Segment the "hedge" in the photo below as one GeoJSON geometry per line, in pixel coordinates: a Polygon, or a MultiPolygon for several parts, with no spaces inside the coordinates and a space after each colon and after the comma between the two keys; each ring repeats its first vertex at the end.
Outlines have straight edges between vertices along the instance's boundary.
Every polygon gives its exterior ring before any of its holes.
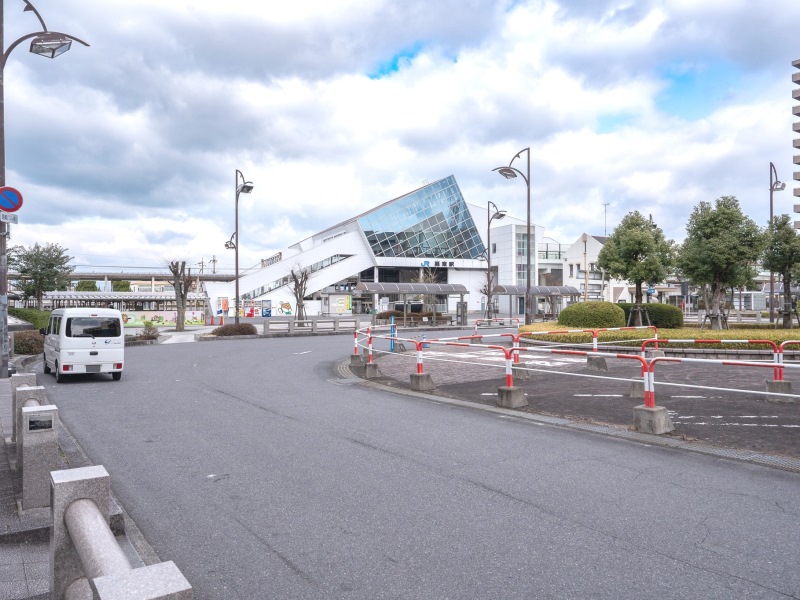
{"type": "Polygon", "coordinates": [[[579,302],[571,305],[562,310],[558,319],[559,325],[583,328],[596,328],[621,327],[625,325],[625,312],[618,306],[609,302],[579,302]]]}
{"type": "MultiPolygon", "coordinates": [[[[683,312],[677,307],[672,305],[656,303],[650,303],[641,305],[647,312],[651,324],[659,328],[679,328],[683,326],[683,312]]],[[[618,303],[617,305],[623,309],[625,317],[625,322],[627,325],[631,309],[636,305],[631,303],[618,303]]],[[[648,324],[643,314],[643,326],[648,324]]]]}
{"type": "Polygon", "coordinates": [[[50,311],[43,311],[35,309],[25,308],[18,308],[8,307],[8,314],[14,317],[32,324],[37,330],[43,328],[47,327],[50,315],[50,311]]]}
{"type": "Polygon", "coordinates": [[[13,350],[14,354],[24,356],[41,354],[44,350],[44,337],[40,334],[38,330],[26,330],[14,332],[14,346],[13,350]]]}
{"type": "Polygon", "coordinates": [[[229,336],[252,335],[257,335],[258,331],[254,325],[250,323],[241,323],[237,324],[234,323],[230,324],[226,324],[215,329],[211,333],[212,335],[219,336],[229,336]]]}

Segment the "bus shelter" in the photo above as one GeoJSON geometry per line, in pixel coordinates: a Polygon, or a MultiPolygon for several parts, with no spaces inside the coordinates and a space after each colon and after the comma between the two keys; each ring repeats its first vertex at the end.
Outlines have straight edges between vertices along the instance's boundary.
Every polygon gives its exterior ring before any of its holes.
{"type": "MultiPolygon", "coordinates": [[[[460,284],[428,283],[416,283],[360,282],[355,287],[355,291],[371,293],[375,296],[373,306],[378,306],[378,296],[382,294],[399,297],[402,301],[404,316],[404,322],[409,322],[409,306],[408,297],[429,296],[445,296],[449,297],[455,295],[459,297],[457,308],[457,318],[459,324],[466,324],[466,304],[463,297],[469,293],[466,287],[460,284]]],[[[436,309],[432,315],[432,323],[436,325],[436,309]]]]}
{"type": "MultiPolygon", "coordinates": [[[[539,298],[543,298],[544,307],[541,311],[543,318],[550,317],[556,319],[562,307],[563,298],[573,298],[582,296],[582,292],[573,286],[531,286],[530,290],[534,311],[534,320],[539,311],[539,298]]],[[[528,290],[526,285],[498,285],[493,288],[492,294],[501,296],[505,295],[509,296],[509,317],[514,317],[512,297],[520,297],[522,309],[519,314],[524,314],[524,299],[528,290]]]]}

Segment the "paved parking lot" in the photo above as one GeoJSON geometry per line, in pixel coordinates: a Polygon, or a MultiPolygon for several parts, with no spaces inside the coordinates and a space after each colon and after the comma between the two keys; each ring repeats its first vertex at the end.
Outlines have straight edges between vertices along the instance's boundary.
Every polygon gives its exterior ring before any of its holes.
{"type": "MultiPolygon", "coordinates": [[[[766,379],[772,379],[772,368],[688,363],[657,363],[655,368],[656,404],[667,408],[676,429],[671,435],[721,446],[800,458],[800,405],[795,402],[775,402],[756,392],[766,392],[766,379]],[[727,391],[713,388],[743,391],[727,391]]],[[[589,371],[585,357],[543,354],[534,356],[524,354],[521,360],[529,375],[529,379],[515,378],[514,385],[523,388],[532,412],[624,427],[633,426],[632,408],[643,403],[641,399],[630,397],[632,379],[640,376],[641,364],[634,360],[607,359],[608,372],[589,371]]],[[[505,383],[504,354],[497,350],[444,347],[434,345],[423,352],[424,371],[430,373],[436,387],[435,394],[490,405],[496,402],[497,388],[505,383]]],[[[416,369],[414,352],[379,354],[377,360],[386,384],[410,388],[409,376],[416,369]]],[[[790,381],[794,392],[800,392],[800,369],[786,368],[785,380],[790,381]]]]}

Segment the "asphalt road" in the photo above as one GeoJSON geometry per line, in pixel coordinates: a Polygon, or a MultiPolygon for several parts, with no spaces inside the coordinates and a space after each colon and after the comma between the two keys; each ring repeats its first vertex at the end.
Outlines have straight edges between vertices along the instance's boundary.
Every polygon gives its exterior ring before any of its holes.
{"type": "Polygon", "coordinates": [[[127,348],[126,370],[120,383],[97,375],[56,385],[52,376],[38,375],[64,422],[94,462],[108,468],[116,496],[163,560],[173,560],[193,585],[197,599],[322,598],[800,598],[800,476],[793,473],[544,426],[515,418],[376,389],[336,377],[335,365],[352,351],[352,337],[334,336],[233,341],[127,348]]]}

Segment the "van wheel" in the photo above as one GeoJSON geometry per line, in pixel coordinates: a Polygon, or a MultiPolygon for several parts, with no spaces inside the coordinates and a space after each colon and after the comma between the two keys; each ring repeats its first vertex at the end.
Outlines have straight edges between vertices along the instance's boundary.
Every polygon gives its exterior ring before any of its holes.
{"type": "Polygon", "coordinates": [[[55,365],[55,369],[54,372],[56,383],[62,383],[64,380],[64,376],[60,373],[58,364],[56,361],[55,365]]]}
{"type": "Polygon", "coordinates": [[[44,374],[49,374],[51,371],[50,367],[47,364],[46,354],[43,354],[43,370],[44,374]]]}
{"type": "Polygon", "coordinates": [[[121,378],[122,372],[113,372],[112,375],[113,380],[115,381],[119,381],[121,378]]]}

